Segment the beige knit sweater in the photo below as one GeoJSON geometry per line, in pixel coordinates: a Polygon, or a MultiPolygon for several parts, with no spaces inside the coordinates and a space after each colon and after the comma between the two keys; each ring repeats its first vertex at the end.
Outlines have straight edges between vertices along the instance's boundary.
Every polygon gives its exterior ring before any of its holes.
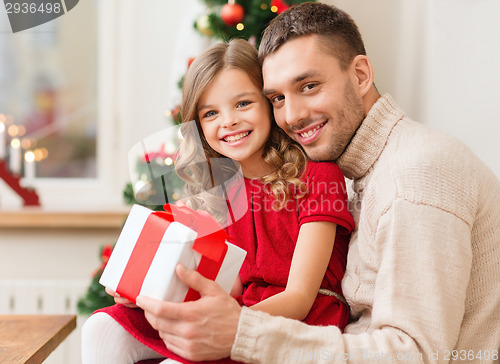
{"type": "Polygon", "coordinates": [[[351,209],[356,222],[356,229],[350,243],[346,275],[343,281],[344,294],[350,305],[353,322],[341,333],[337,327],[310,327],[298,321],[277,317],[243,308],[231,357],[236,360],[254,363],[337,362],[362,363],[399,362],[461,362],[486,363],[497,362],[500,343],[500,184],[498,178],[459,141],[408,119],[388,94],[376,102],[343,155],[337,161],[347,178],[352,180],[351,209]]]}

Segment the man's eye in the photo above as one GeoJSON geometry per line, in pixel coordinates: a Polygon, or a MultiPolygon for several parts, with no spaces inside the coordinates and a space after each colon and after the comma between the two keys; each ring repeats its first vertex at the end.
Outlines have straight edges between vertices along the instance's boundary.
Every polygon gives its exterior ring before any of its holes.
{"type": "Polygon", "coordinates": [[[283,100],[284,100],[284,96],[280,95],[278,96],[276,96],[272,97],[271,102],[273,103],[277,103],[283,100]]]}
{"type": "Polygon", "coordinates": [[[304,86],[303,90],[305,91],[309,91],[316,87],[318,85],[316,84],[308,84],[304,86]]]}

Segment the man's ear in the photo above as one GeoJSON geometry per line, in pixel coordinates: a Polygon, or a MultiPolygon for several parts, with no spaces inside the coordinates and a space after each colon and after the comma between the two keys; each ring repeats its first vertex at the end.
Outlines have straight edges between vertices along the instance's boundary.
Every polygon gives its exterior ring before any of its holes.
{"type": "Polygon", "coordinates": [[[367,56],[363,55],[358,55],[352,60],[351,67],[353,68],[355,80],[355,84],[357,87],[361,97],[364,97],[370,89],[373,84],[373,70],[372,65],[370,61],[367,56]]]}

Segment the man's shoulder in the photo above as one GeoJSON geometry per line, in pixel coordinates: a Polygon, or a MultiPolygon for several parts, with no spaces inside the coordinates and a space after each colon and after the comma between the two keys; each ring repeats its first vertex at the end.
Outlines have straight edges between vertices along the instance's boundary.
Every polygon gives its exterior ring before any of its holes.
{"type": "Polygon", "coordinates": [[[381,156],[373,172],[380,177],[375,180],[383,179],[392,186],[394,197],[417,203],[430,205],[457,214],[465,220],[470,220],[478,203],[480,191],[485,191],[482,187],[484,178],[490,177],[492,173],[472,152],[465,144],[452,136],[428,126],[403,118],[394,129],[381,156]]]}
{"type": "Polygon", "coordinates": [[[420,172],[426,172],[426,174],[436,175],[460,173],[464,170],[476,170],[482,163],[466,145],[455,137],[429,126],[407,119],[402,119],[394,129],[388,140],[383,156],[393,167],[393,173],[397,174],[416,173],[418,177],[424,177],[420,172]]]}

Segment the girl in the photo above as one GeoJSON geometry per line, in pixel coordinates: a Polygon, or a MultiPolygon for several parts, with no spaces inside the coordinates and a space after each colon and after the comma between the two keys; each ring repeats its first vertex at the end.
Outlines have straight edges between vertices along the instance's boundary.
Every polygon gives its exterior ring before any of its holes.
{"type": "MultiPolygon", "coordinates": [[[[244,216],[226,228],[233,242],[247,251],[247,256],[232,293],[242,305],[276,315],[297,319],[313,325],[335,325],[342,329],[348,322],[348,307],[342,296],[341,282],[345,268],[349,235],[355,224],[347,208],[344,177],[336,164],[308,162],[303,152],[273,121],[269,102],[262,93],[262,75],[256,49],[246,41],[235,39],[226,44],[216,44],[196,59],[189,68],[184,81],[182,107],[183,122],[195,121],[207,159],[227,157],[239,163],[244,176],[248,209],[244,216]]],[[[106,318],[119,328],[127,338],[128,351],[133,351],[130,336],[162,355],[183,362],[188,362],[168,351],[155,331],[145,321],[141,310],[116,305],[103,310],[114,319],[106,318]]],[[[176,167],[180,176],[187,182],[186,189],[193,197],[189,200],[193,208],[203,208],[216,216],[219,210],[203,192],[211,187],[209,176],[192,166],[199,150],[193,147],[194,137],[188,133],[180,147],[176,167]]],[[[141,353],[142,357],[132,355],[132,360],[151,358],[153,352],[141,353]]],[[[116,297],[117,303],[128,303],[124,298],[116,297]]],[[[93,356],[92,363],[99,363],[98,358],[93,356]]],[[[107,357],[108,362],[116,362],[107,357]]]]}

